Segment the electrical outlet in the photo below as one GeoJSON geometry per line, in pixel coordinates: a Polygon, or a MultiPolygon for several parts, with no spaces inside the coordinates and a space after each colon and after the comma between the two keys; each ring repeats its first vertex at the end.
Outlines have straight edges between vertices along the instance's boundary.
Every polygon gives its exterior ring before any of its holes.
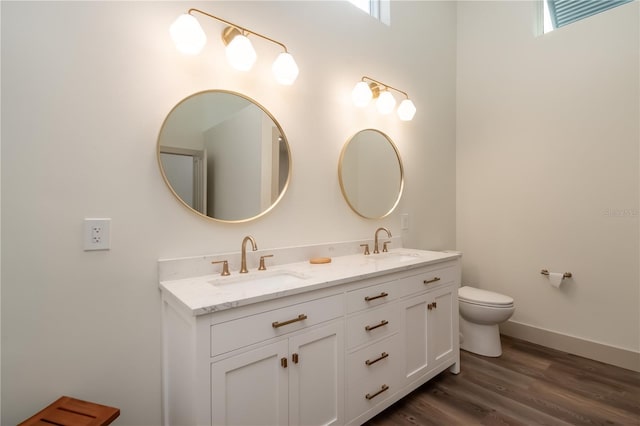
{"type": "Polygon", "coordinates": [[[409,228],[409,214],[404,213],[406,214],[400,214],[401,229],[404,230],[408,230],[409,228]]]}
{"type": "Polygon", "coordinates": [[[101,250],[110,250],[110,226],[111,218],[86,218],[84,222],[84,251],[101,250]]]}

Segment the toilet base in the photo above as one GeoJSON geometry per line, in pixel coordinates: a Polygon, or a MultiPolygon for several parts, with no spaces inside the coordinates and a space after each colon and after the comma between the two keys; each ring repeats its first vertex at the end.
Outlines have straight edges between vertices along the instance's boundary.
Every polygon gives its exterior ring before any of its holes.
{"type": "Polygon", "coordinates": [[[480,355],[490,357],[501,357],[502,351],[498,324],[491,324],[491,325],[471,323],[460,316],[460,331],[461,335],[460,349],[480,355]]]}

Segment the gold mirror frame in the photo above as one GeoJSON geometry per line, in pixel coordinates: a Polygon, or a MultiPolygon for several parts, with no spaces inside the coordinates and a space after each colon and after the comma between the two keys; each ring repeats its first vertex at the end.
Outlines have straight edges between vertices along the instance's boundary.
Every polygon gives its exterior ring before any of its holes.
{"type": "MultiPolygon", "coordinates": [[[[201,91],[188,96],[177,103],[170,111],[163,122],[158,135],[157,144],[157,159],[162,178],[171,192],[181,204],[194,213],[202,217],[216,222],[227,223],[242,223],[257,219],[271,211],[281,200],[288,189],[292,173],[292,157],[289,143],[281,126],[272,114],[260,104],[253,99],[240,93],[231,91],[214,89],[201,91]],[[219,218],[202,213],[188,203],[177,193],[167,175],[161,156],[164,153],[168,153],[184,155],[189,155],[190,149],[170,147],[161,144],[163,134],[172,115],[176,111],[182,106],[199,96],[218,94],[233,96],[240,98],[257,107],[264,115],[270,119],[274,127],[274,137],[276,136],[275,129],[279,135],[279,149],[286,151],[287,165],[287,174],[284,183],[280,182],[277,197],[273,198],[269,206],[262,209],[256,214],[238,218],[219,218]]],[[[272,172],[272,179],[275,179],[272,172]]]]}
{"type": "MultiPolygon", "coordinates": [[[[339,160],[338,173],[339,181],[343,197],[351,209],[360,216],[367,219],[381,219],[387,216],[393,212],[397,206],[401,198],[404,187],[404,173],[403,164],[398,149],[389,136],[382,132],[376,129],[364,129],[353,135],[345,144],[342,149],[339,160]],[[399,175],[399,180],[397,188],[397,193],[391,194],[384,200],[390,207],[381,214],[377,214],[365,211],[356,205],[356,201],[349,196],[347,186],[345,172],[345,158],[348,152],[349,148],[354,146],[361,138],[364,132],[375,132],[377,136],[382,136],[384,140],[392,149],[394,156],[383,159],[384,162],[394,162],[393,166],[397,167],[397,171],[399,175]]],[[[369,164],[368,167],[376,173],[382,171],[387,164],[378,163],[374,164],[369,164]]],[[[369,188],[364,189],[372,191],[369,195],[370,198],[378,198],[379,194],[375,192],[378,188],[369,188]]],[[[368,160],[368,158],[360,158],[363,160],[368,160]]],[[[385,205],[380,208],[384,209],[385,205]]]]}

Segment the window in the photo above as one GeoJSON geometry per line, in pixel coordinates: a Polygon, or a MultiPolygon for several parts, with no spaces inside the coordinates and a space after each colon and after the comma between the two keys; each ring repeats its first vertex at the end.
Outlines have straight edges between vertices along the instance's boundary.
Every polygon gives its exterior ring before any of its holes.
{"type": "Polygon", "coordinates": [[[357,7],[370,15],[375,18],[388,25],[390,25],[390,0],[346,0],[348,1],[357,7]]]}
{"type": "Polygon", "coordinates": [[[371,0],[347,0],[351,3],[360,9],[366,12],[367,13],[371,14],[371,0]]]}
{"type": "Polygon", "coordinates": [[[604,11],[632,1],[633,0],[543,0],[544,6],[544,32],[546,33],[553,30],[604,11]]]}

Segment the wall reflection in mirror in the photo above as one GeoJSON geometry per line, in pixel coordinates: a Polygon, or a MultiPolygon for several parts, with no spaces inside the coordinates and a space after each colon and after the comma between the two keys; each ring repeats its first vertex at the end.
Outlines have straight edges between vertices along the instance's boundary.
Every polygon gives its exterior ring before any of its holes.
{"type": "Polygon", "coordinates": [[[398,150],[389,137],[380,131],[373,129],[366,129],[357,133],[347,141],[342,150],[339,162],[339,180],[343,195],[349,206],[360,216],[371,219],[378,219],[389,215],[396,207],[402,194],[404,184],[402,163],[398,150]]]}
{"type": "Polygon", "coordinates": [[[257,218],[272,209],[285,193],[291,174],[291,158],[289,146],[283,131],[273,116],[261,106],[252,100],[237,93],[217,90],[195,93],[177,104],[168,115],[160,131],[158,142],[158,158],[162,174],[167,184],[176,197],[193,211],[213,219],[226,222],[242,222],[257,218]]]}

